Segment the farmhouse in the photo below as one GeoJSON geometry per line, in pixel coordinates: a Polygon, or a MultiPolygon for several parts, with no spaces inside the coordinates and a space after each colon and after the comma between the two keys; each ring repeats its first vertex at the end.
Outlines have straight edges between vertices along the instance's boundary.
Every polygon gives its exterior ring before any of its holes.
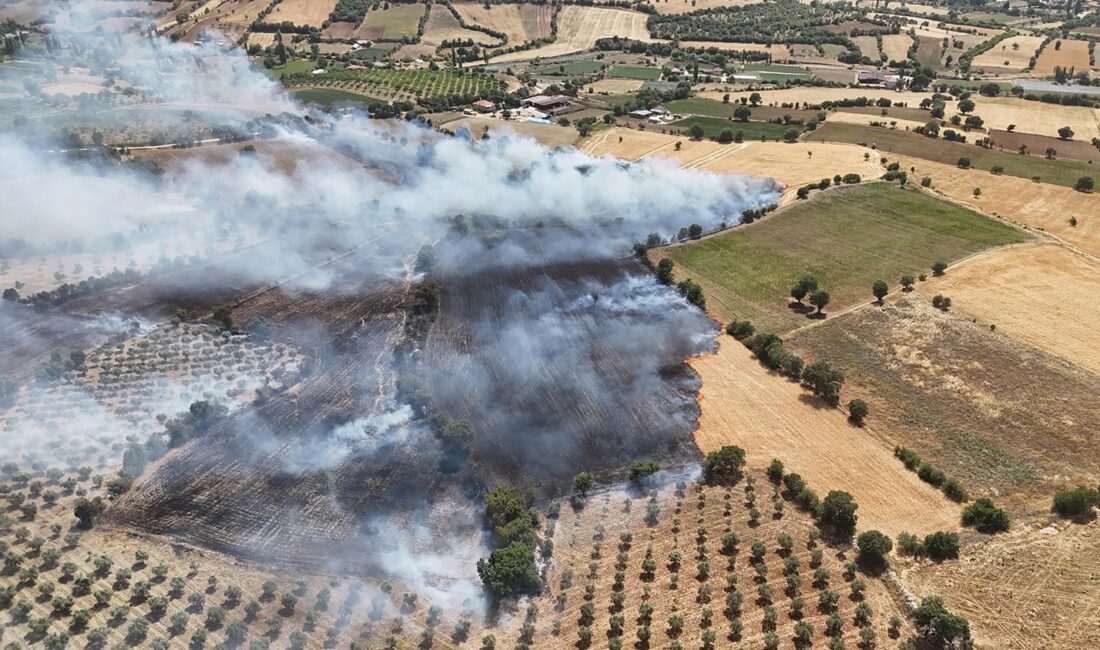
{"type": "Polygon", "coordinates": [[[551,116],[560,115],[575,110],[572,97],[562,95],[556,95],[550,96],[542,95],[532,96],[521,101],[522,106],[535,108],[551,116]]]}
{"type": "Polygon", "coordinates": [[[473,109],[479,112],[485,113],[493,111],[495,109],[495,105],[491,102],[487,100],[483,99],[479,99],[471,104],[473,109]]]}

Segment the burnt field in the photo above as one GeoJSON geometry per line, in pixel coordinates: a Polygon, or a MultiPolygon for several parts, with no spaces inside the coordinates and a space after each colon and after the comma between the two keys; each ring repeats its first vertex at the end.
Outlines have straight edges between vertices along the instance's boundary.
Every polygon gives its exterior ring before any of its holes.
{"type": "Polygon", "coordinates": [[[322,567],[371,575],[392,575],[393,557],[413,545],[418,554],[432,552],[451,557],[471,550],[471,561],[453,563],[463,572],[472,568],[482,527],[468,500],[498,480],[518,479],[549,494],[561,490],[580,469],[613,474],[637,458],[696,459],[690,435],[699,412],[694,397],[699,381],[683,359],[709,349],[716,331],[712,322],[633,261],[592,261],[541,265],[521,264],[469,271],[442,261],[428,279],[382,280],[372,271],[370,255],[352,254],[325,266],[327,285],[315,290],[274,287],[247,295],[232,314],[242,324],[260,315],[272,321],[272,338],[301,352],[306,360],[298,383],[259,398],[212,427],[205,435],[170,453],[105,515],[112,526],[142,531],[264,562],[307,569],[322,567]],[[470,438],[459,446],[441,435],[440,421],[468,423],[470,438]],[[418,537],[391,533],[412,530],[445,532],[418,537]],[[427,299],[423,287],[438,287],[427,299]]]}

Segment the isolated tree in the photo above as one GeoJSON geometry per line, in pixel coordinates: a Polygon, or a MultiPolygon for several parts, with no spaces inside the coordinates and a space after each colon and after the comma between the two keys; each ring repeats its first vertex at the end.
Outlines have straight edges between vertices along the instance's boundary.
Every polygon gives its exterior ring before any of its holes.
{"type": "Polygon", "coordinates": [[[82,497],[77,502],[74,509],[74,514],[77,518],[81,527],[86,528],[91,528],[95,520],[103,511],[106,507],[106,505],[101,497],[96,497],[90,500],[82,497]]]}
{"type": "Polygon", "coordinates": [[[1093,191],[1095,184],[1093,177],[1085,176],[1078,179],[1075,184],[1074,188],[1078,191],[1087,193],[1093,191]]]}
{"type": "Polygon", "coordinates": [[[881,565],[885,560],[886,555],[891,551],[893,544],[889,537],[876,530],[869,530],[860,534],[857,541],[859,550],[859,556],[861,560],[875,565],[881,565]]]}
{"type": "Polygon", "coordinates": [[[910,291],[915,283],[915,278],[911,275],[903,275],[900,279],[900,283],[905,291],[910,291]]]}
{"type": "Polygon", "coordinates": [[[949,644],[957,648],[971,648],[972,644],[968,622],[965,618],[952,614],[944,607],[942,599],[938,597],[925,597],[911,615],[917,629],[932,647],[944,647],[949,644]]]}
{"type": "Polygon", "coordinates": [[[1057,132],[1060,139],[1067,140],[1072,139],[1074,135],[1074,131],[1068,126],[1064,126],[1059,128],[1057,132]]]}
{"type": "Polygon", "coordinates": [[[592,487],[594,483],[593,476],[587,472],[582,472],[575,476],[572,483],[574,492],[582,496],[586,496],[588,492],[592,487]]]}
{"type": "Polygon", "coordinates": [[[662,258],[657,264],[656,279],[662,284],[668,285],[673,283],[673,275],[674,263],[672,259],[668,258],[662,258]]]}
{"type": "Polygon", "coordinates": [[[942,276],[947,268],[947,264],[942,261],[936,261],[932,264],[931,269],[935,276],[942,276]]]}
{"type": "Polygon", "coordinates": [[[940,561],[958,557],[959,547],[958,534],[943,531],[939,531],[926,536],[923,543],[923,548],[930,558],[940,561]]]}
{"type": "Polygon", "coordinates": [[[730,128],[722,130],[717,139],[718,143],[723,144],[727,144],[733,142],[734,138],[734,133],[730,128]]]}
{"type": "Polygon", "coordinates": [[[882,280],[876,280],[872,286],[872,292],[879,304],[881,304],[884,298],[888,293],[889,290],[886,282],[882,280]]]}
{"type": "Polygon", "coordinates": [[[733,112],[733,117],[737,120],[741,122],[747,122],[751,116],[752,112],[750,108],[742,105],[735,108],[733,112]]]}
{"type": "Polygon", "coordinates": [[[704,137],[705,133],[701,125],[697,124],[693,124],[689,129],[689,133],[694,140],[700,140],[704,137]]]}
{"type": "Polygon", "coordinates": [[[858,399],[854,399],[849,402],[848,408],[850,421],[861,425],[868,414],[869,411],[868,406],[864,400],[858,399]]]}
{"type": "Polygon", "coordinates": [[[738,446],[728,445],[717,451],[709,453],[704,460],[704,473],[708,482],[726,482],[734,480],[738,475],[745,462],[745,451],[738,446]]]}
{"type": "Polygon", "coordinates": [[[846,492],[833,490],[829,492],[821,502],[820,517],[822,524],[832,528],[839,536],[849,537],[854,533],[857,519],[856,511],[858,506],[851,495],[846,492]]]}
{"type": "Polygon", "coordinates": [[[762,100],[762,96],[757,92],[753,92],[749,97],[749,101],[753,106],[757,106],[762,100]]]}
{"type": "Polygon", "coordinates": [[[810,295],[809,302],[817,308],[816,314],[821,314],[825,306],[829,305],[830,297],[827,291],[819,290],[814,292],[810,295]]]}
{"type": "Polygon", "coordinates": [[[213,315],[213,320],[225,329],[232,329],[233,325],[232,312],[232,307],[229,305],[221,305],[214,310],[213,315]]]}
{"type": "Polygon", "coordinates": [[[975,104],[973,100],[968,99],[964,99],[959,101],[957,107],[960,112],[965,114],[970,112],[974,110],[975,104]]]}
{"type": "Polygon", "coordinates": [[[938,294],[932,298],[932,305],[933,307],[942,311],[949,311],[951,304],[951,298],[938,294]]]}

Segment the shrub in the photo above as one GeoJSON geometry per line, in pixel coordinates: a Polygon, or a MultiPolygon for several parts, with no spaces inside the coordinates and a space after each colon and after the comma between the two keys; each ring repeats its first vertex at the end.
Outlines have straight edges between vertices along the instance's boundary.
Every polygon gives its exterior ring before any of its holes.
{"type": "Polygon", "coordinates": [[[950,499],[958,503],[964,503],[968,501],[969,497],[968,492],[959,482],[952,478],[947,478],[943,483],[941,487],[944,494],[950,499]]]}
{"type": "Polygon", "coordinates": [[[778,484],[784,479],[784,467],[782,462],[778,459],[773,459],[767,469],[767,473],[768,477],[773,483],[778,484]]]}
{"type": "Polygon", "coordinates": [[[958,534],[940,531],[926,536],[924,540],[924,549],[928,556],[936,560],[952,559],[958,557],[959,547],[958,534]]]}
{"type": "Polygon", "coordinates": [[[923,542],[914,535],[906,532],[899,533],[897,540],[899,551],[904,554],[916,557],[925,556],[926,550],[923,542]]]}
{"type": "Polygon", "coordinates": [[[1100,491],[1079,485],[1076,489],[1057,492],[1053,499],[1052,510],[1063,517],[1079,517],[1091,513],[1093,507],[1100,503],[1100,491]]]}
{"type": "Polygon", "coordinates": [[[996,507],[989,498],[980,498],[965,508],[962,514],[962,523],[966,526],[971,526],[980,532],[990,534],[1007,531],[1009,527],[1009,518],[1004,511],[996,507]]]}
{"type": "Polygon", "coordinates": [[[734,320],[727,324],[726,333],[740,341],[743,341],[753,335],[754,331],[754,327],[750,321],[740,321],[734,320]]]}

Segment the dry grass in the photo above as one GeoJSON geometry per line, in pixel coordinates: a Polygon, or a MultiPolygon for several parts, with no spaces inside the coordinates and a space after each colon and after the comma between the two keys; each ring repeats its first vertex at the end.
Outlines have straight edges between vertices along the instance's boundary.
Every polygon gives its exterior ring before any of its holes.
{"type": "Polygon", "coordinates": [[[239,4],[232,12],[220,20],[219,22],[233,25],[246,26],[252,23],[265,8],[270,4],[270,0],[250,0],[250,1],[239,4]]]}
{"type": "Polygon", "coordinates": [[[641,88],[645,81],[638,79],[601,79],[587,86],[585,92],[590,93],[596,93],[621,94],[634,92],[641,88]]]}
{"type": "MultiPolygon", "coordinates": [[[[762,98],[762,105],[777,105],[799,103],[819,104],[826,101],[834,101],[842,99],[864,97],[871,98],[888,97],[893,103],[902,102],[914,107],[918,106],[921,100],[930,97],[929,93],[898,92],[875,88],[837,88],[815,87],[796,87],[787,89],[758,91],[762,98]]],[[[707,98],[721,100],[723,95],[729,91],[716,90],[701,92],[697,95],[707,98]]],[[[732,101],[743,96],[747,99],[752,94],[751,90],[730,93],[732,101]]]]}
{"type": "Polygon", "coordinates": [[[999,43],[992,49],[974,58],[971,67],[1017,71],[1025,70],[1028,66],[1030,59],[1044,40],[1042,36],[1025,36],[1021,35],[1008,38],[999,43]]]}
{"type": "Polygon", "coordinates": [[[967,315],[963,299],[946,312],[932,308],[924,287],[910,294],[897,291],[897,278],[886,278],[894,292],[882,307],[871,305],[802,331],[787,342],[790,348],[810,359],[824,359],[845,373],[844,400],[859,397],[870,405],[868,423],[890,443],[909,447],[964,485],[972,497],[990,496],[1017,516],[1033,510],[1036,498],[1047,502],[1054,490],[1081,480],[1091,485],[1100,468],[1100,441],[1090,434],[1100,423],[1100,403],[1079,397],[1100,391],[1100,377],[1020,341],[967,315]]]}
{"type": "Polygon", "coordinates": [[[902,531],[924,533],[958,527],[959,508],[935,489],[921,481],[892,456],[892,447],[870,429],[852,426],[841,411],[830,408],[809,395],[800,385],[764,368],[744,346],[730,337],[722,336],[718,353],[693,359],[689,362],[703,380],[699,398],[702,411],[695,440],[704,453],[732,444],[745,448],[749,465],[764,466],[773,458],[781,459],[788,471],[799,473],[820,496],[833,489],[850,492],[859,505],[860,529],[875,528],[893,536],[902,531]]]}
{"type": "Polygon", "coordinates": [[[305,25],[319,28],[328,18],[335,7],[337,0],[282,0],[268,17],[268,22],[277,22],[288,21],[296,25],[305,25]]]}
{"type": "Polygon", "coordinates": [[[1054,67],[1060,67],[1067,70],[1073,68],[1075,72],[1089,71],[1090,67],[1090,61],[1088,49],[1089,41],[1073,40],[1059,40],[1047,44],[1038,58],[1031,74],[1037,76],[1054,76],[1054,67]],[[1060,47],[1056,49],[1056,45],[1060,43],[1060,47]]]}
{"type": "Polygon", "coordinates": [[[908,34],[895,34],[893,35],[885,35],[882,37],[883,43],[882,48],[882,52],[886,54],[889,60],[898,61],[903,61],[907,58],[909,48],[913,45],[913,40],[908,34]]]}
{"type": "Polygon", "coordinates": [[[903,580],[917,595],[942,595],[947,606],[970,621],[978,647],[1032,649],[1100,647],[1100,582],[1095,568],[1100,565],[1100,523],[1093,521],[1086,524],[1059,522],[1048,526],[1028,525],[965,548],[958,562],[919,565],[903,572],[903,580]]]}
{"type": "Polygon", "coordinates": [[[512,132],[528,136],[549,147],[568,146],[574,144],[578,136],[576,129],[552,124],[545,124],[529,122],[505,121],[486,116],[475,116],[464,118],[446,123],[443,127],[452,130],[465,126],[478,138],[487,128],[491,136],[501,136],[508,132],[512,132]]]}
{"type": "Polygon", "coordinates": [[[974,114],[980,115],[984,119],[986,128],[1007,130],[1009,124],[1015,124],[1017,131],[1055,137],[1058,129],[1069,125],[1075,134],[1075,139],[1089,140],[1094,137],[1100,137],[1100,109],[1077,106],[1066,106],[1035,102],[1011,97],[998,97],[994,98],[974,97],[976,107],[974,114]]]}
{"type": "Polygon", "coordinates": [[[998,330],[1091,371],[1100,373],[1100,306],[1095,297],[1100,294],[1100,264],[1056,244],[1047,243],[999,249],[964,261],[944,276],[919,285],[920,292],[928,297],[941,293],[952,298],[953,308],[995,326],[998,330]]]}
{"type": "Polygon", "coordinates": [[[876,176],[882,173],[878,160],[864,160],[866,149],[853,145],[799,142],[795,144],[771,142],[757,142],[723,145],[708,141],[694,141],[688,138],[622,128],[612,128],[595,134],[582,144],[581,150],[594,155],[608,155],[633,161],[648,156],[666,157],[678,161],[682,166],[721,173],[737,173],[774,178],[791,188],[792,193],[799,185],[819,181],[824,177],[855,172],[867,176],[876,176]],[[682,143],[679,152],[674,148],[677,142],[682,143]]]}
{"type": "Polygon", "coordinates": [[[276,34],[273,32],[250,32],[246,42],[248,46],[258,45],[262,48],[268,48],[274,46],[276,41],[276,34]]]}
{"type": "Polygon", "coordinates": [[[355,33],[355,38],[374,40],[399,40],[405,37],[410,37],[416,35],[418,23],[425,10],[423,6],[419,4],[392,5],[389,9],[373,9],[367,12],[366,16],[355,33]]]}
{"type": "Polygon", "coordinates": [[[887,116],[882,116],[878,114],[851,112],[842,109],[828,114],[827,122],[866,125],[873,123],[888,124],[893,124],[899,129],[913,129],[924,125],[927,121],[920,121],[901,119],[891,114],[889,110],[887,116]]]}
{"type": "Polygon", "coordinates": [[[483,4],[463,3],[453,5],[467,24],[474,24],[503,33],[507,36],[509,46],[519,45],[549,33],[550,5],[529,5],[506,4],[491,5],[492,9],[486,9],[483,4]],[[541,33],[538,26],[545,23],[546,33],[541,33]],[[535,27],[535,34],[528,31],[528,25],[535,27]]]}
{"type": "Polygon", "coordinates": [[[425,30],[422,39],[422,43],[436,47],[448,40],[472,40],[477,43],[484,44],[497,44],[499,40],[483,32],[463,28],[448,8],[442,5],[433,5],[430,10],[429,18],[425,26],[425,30]]]}
{"type": "Polygon", "coordinates": [[[859,36],[851,38],[858,47],[862,55],[867,57],[874,61],[878,61],[880,52],[878,47],[877,40],[874,36],[859,36]]]}
{"type": "Polygon", "coordinates": [[[647,15],[642,13],[618,9],[570,5],[563,8],[558,15],[558,30],[556,43],[530,50],[511,53],[492,58],[490,63],[499,63],[557,56],[591,49],[599,38],[618,36],[648,42],[652,41],[646,27],[647,15]]]}
{"type": "Polygon", "coordinates": [[[917,170],[909,175],[915,180],[928,175],[933,179],[933,189],[949,199],[1007,219],[1030,228],[1048,232],[1088,252],[1100,255],[1100,217],[1100,194],[1094,193],[1087,194],[1075,191],[1070,188],[972,169],[963,170],[951,165],[936,163],[914,158],[901,157],[902,168],[917,170]],[[975,199],[973,192],[976,187],[982,190],[981,196],[975,199]],[[1069,217],[1077,217],[1077,227],[1070,225],[1069,217]]]}

